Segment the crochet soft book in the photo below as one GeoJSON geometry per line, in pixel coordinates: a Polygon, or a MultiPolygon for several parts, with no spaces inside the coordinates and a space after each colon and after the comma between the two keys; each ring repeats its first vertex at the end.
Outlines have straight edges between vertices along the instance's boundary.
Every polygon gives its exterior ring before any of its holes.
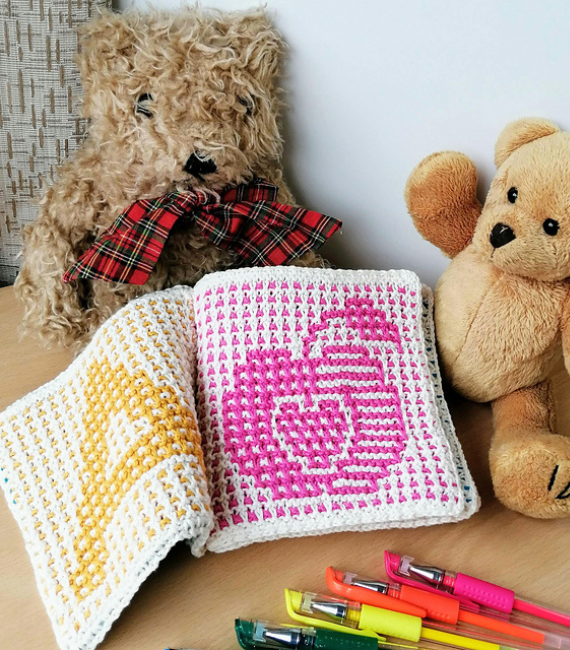
{"type": "Polygon", "coordinates": [[[278,267],[230,271],[208,275],[193,288],[178,287],[133,301],[105,323],[82,354],[59,377],[0,413],[0,464],[7,500],[20,526],[61,649],[91,650],[101,639],[143,581],[176,542],[187,539],[194,554],[231,550],[254,542],[339,531],[426,525],[460,520],[474,514],[479,502],[443,397],[435,352],[431,294],[410,271],[349,271],[278,267]]]}

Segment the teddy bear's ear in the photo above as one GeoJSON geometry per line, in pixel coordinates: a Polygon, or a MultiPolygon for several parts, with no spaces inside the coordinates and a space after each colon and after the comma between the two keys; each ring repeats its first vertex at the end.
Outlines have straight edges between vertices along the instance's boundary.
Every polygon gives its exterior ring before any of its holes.
{"type": "Polygon", "coordinates": [[[539,118],[523,118],[507,125],[500,134],[495,147],[495,163],[498,169],[512,153],[521,146],[543,137],[551,135],[560,131],[558,127],[550,121],[539,118]]]}
{"type": "Polygon", "coordinates": [[[250,73],[263,83],[270,83],[275,76],[279,73],[282,57],[286,47],[281,35],[273,26],[269,17],[265,10],[260,9],[241,13],[225,14],[224,19],[219,27],[225,34],[236,53],[250,73]]]}
{"type": "Polygon", "coordinates": [[[116,84],[117,77],[126,75],[132,68],[132,62],[136,38],[136,13],[118,14],[108,10],[103,10],[99,16],[85,24],[78,29],[78,51],[76,55],[76,62],[79,68],[84,92],[83,113],[86,117],[91,117],[91,97],[105,86],[116,84]]]}

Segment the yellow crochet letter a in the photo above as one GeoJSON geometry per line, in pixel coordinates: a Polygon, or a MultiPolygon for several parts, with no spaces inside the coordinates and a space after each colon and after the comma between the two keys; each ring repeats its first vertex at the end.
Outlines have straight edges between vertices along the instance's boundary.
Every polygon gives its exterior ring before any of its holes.
{"type": "MultiPolygon", "coordinates": [[[[109,526],[125,498],[132,497],[129,493],[145,474],[168,459],[177,456],[191,461],[195,472],[205,476],[200,439],[194,415],[182,402],[172,386],[156,386],[142,368],[132,375],[120,361],[111,363],[107,357],[100,357],[91,362],[82,381],[86,406],[82,419],[84,431],[80,432],[81,465],[75,468],[81,480],[81,500],[74,514],[77,519],[78,534],[74,540],[75,558],[67,558],[66,569],[69,573],[71,586],[78,600],[84,599],[102,584],[107,576],[109,565],[113,565],[113,573],[123,573],[125,557],[120,563],[114,556],[125,548],[125,540],[113,538],[113,531],[109,526]]],[[[187,514],[182,502],[175,506],[178,519],[187,514]]],[[[160,515],[159,521],[161,528],[170,524],[170,518],[160,515]]],[[[145,530],[148,537],[152,537],[156,531],[147,526],[145,530]]],[[[107,584],[105,595],[110,593],[115,584],[107,584]]],[[[147,487],[140,483],[135,488],[143,490],[147,487]]],[[[170,502],[178,501],[178,497],[173,497],[170,502]]],[[[155,513],[162,509],[158,504],[155,513]]]]}

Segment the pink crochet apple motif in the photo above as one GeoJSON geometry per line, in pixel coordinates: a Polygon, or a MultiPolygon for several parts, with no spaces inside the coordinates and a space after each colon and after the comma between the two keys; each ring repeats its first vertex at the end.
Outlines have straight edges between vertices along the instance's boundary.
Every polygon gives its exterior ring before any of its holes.
{"type": "Polygon", "coordinates": [[[342,308],[323,311],[318,321],[310,324],[303,344],[301,358],[294,358],[288,349],[252,349],[247,352],[245,363],[235,366],[232,389],[223,396],[224,445],[241,477],[253,477],[255,488],[270,488],[274,500],[332,495],[360,495],[378,492],[378,482],[388,475],[390,466],[400,463],[407,438],[397,384],[387,382],[381,357],[390,359],[390,353],[403,353],[397,324],[387,321],[386,314],[367,298],[348,298],[342,308]]]}

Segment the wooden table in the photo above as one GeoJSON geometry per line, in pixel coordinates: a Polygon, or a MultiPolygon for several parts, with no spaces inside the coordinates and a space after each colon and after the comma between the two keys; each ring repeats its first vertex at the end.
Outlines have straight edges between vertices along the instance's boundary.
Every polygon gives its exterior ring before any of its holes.
{"type": "MultiPolygon", "coordinates": [[[[210,650],[227,650],[238,647],[232,630],[235,616],[286,621],[282,590],[288,586],[316,591],[324,590],[324,570],[329,564],[371,576],[382,575],[382,550],[387,548],[494,581],[555,606],[570,609],[570,520],[542,521],[529,519],[504,509],[492,496],[487,460],[491,421],[489,408],[448,395],[453,418],[483,502],[480,512],[465,522],[418,529],[339,534],[259,544],[221,555],[209,554],[200,559],[193,558],[185,545],[175,547],[156,572],[146,581],[99,648],[106,650],[153,650],[188,647],[210,650]]],[[[0,650],[53,650],[57,648],[47,615],[42,604],[22,538],[4,500],[0,496],[0,650]]],[[[21,313],[10,288],[0,289],[0,410],[66,368],[71,356],[65,351],[44,351],[32,339],[18,342],[17,327],[21,313]]],[[[570,382],[561,364],[556,376],[560,428],[570,431],[570,382]]]]}

